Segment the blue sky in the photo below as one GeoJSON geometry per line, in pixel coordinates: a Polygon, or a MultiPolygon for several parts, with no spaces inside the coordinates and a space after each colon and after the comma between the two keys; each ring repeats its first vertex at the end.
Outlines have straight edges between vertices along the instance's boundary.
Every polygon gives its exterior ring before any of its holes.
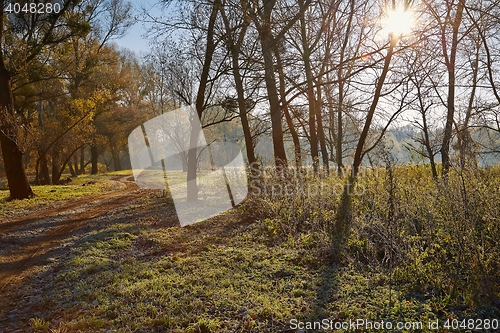
{"type": "Polygon", "coordinates": [[[123,47],[132,50],[138,54],[147,52],[149,48],[148,41],[144,39],[143,35],[145,31],[141,23],[137,23],[132,27],[130,29],[126,36],[119,39],[113,41],[121,47],[123,47]]]}
{"type": "MultiPolygon", "coordinates": [[[[131,27],[130,28],[126,36],[119,39],[113,41],[120,46],[131,50],[135,52],[139,55],[141,53],[146,53],[149,49],[148,41],[145,37],[146,32],[146,28],[142,22],[138,22],[131,27]]],[[[153,4],[157,2],[157,0],[128,0],[132,3],[134,10],[133,14],[139,16],[141,10],[141,6],[147,8],[151,8],[153,4]]]]}

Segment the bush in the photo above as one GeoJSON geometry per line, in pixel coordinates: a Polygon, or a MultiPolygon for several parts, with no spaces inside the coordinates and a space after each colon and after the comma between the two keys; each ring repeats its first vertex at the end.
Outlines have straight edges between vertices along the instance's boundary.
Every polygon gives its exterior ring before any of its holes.
{"type": "MultiPolygon", "coordinates": [[[[452,303],[474,305],[497,302],[500,289],[500,248],[497,242],[500,237],[500,227],[498,221],[500,214],[500,169],[474,169],[452,170],[446,180],[433,180],[426,165],[408,165],[404,166],[382,168],[360,173],[350,197],[349,229],[341,248],[337,252],[343,262],[357,262],[387,270],[398,283],[410,285],[416,291],[438,293],[452,303]]],[[[322,177],[314,174],[309,170],[278,172],[269,168],[252,181],[254,195],[245,208],[263,220],[266,230],[277,238],[299,237],[304,234],[323,235],[319,248],[332,247],[333,232],[343,188],[347,177],[322,177]]]]}

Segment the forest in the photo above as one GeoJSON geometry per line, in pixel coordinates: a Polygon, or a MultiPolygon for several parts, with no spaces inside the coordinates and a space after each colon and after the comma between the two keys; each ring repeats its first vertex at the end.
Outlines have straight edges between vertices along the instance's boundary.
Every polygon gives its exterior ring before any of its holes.
{"type": "Polygon", "coordinates": [[[0,266],[1,314],[0,331],[76,332],[376,332],[368,321],[391,323],[393,332],[439,332],[498,331],[500,316],[500,165],[500,2],[496,0],[162,0],[146,2],[121,0],[5,0],[0,8],[0,266]],[[229,142],[241,150],[248,184],[247,197],[235,202],[225,170],[223,174],[233,209],[183,228],[175,184],[186,184],[182,200],[193,210],[218,200],[205,176],[215,170],[214,155],[203,160],[200,136],[207,141],[209,154],[215,154],[217,141],[229,142]],[[155,142],[171,142],[181,153],[151,163],[165,183],[147,188],[138,181],[132,137],[139,130],[151,150],[155,142]],[[115,43],[139,23],[150,46],[146,53],[124,48],[115,43]],[[187,118],[167,123],[154,135],[147,131],[155,119],[166,119],[177,110],[187,110],[187,118]],[[343,327],[333,325],[363,318],[364,325],[343,327]]]}

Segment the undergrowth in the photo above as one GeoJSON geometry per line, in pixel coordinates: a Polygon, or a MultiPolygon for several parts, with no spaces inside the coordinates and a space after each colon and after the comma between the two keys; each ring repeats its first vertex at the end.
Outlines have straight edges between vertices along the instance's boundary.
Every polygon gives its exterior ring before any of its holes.
{"type": "MultiPolygon", "coordinates": [[[[445,181],[432,179],[426,167],[415,165],[362,170],[352,191],[349,226],[343,248],[334,250],[332,232],[335,228],[338,207],[347,177],[317,176],[306,171],[282,174],[270,169],[261,172],[251,183],[252,195],[237,209],[207,221],[180,229],[167,213],[152,214],[152,207],[159,207],[163,198],[157,194],[147,197],[136,207],[113,214],[110,220],[78,241],[69,256],[43,274],[40,284],[22,292],[32,297],[25,311],[42,314],[32,318],[31,326],[34,331],[53,332],[300,332],[291,327],[292,320],[310,321],[327,319],[336,322],[364,318],[376,321],[424,323],[440,319],[442,333],[444,320],[475,318],[494,319],[500,317],[498,260],[500,250],[496,243],[500,235],[498,223],[499,209],[500,169],[454,170],[445,181]],[[143,210],[143,218],[131,219],[129,213],[143,210]]],[[[427,326],[419,329],[398,330],[402,332],[427,332],[427,326]]],[[[307,332],[324,332],[320,329],[307,332]]]]}
{"type": "Polygon", "coordinates": [[[323,177],[312,174],[310,170],[289,172],[263,171],[253,181],[254,196],[249,202],[248,211],[262,219],[270,234],[282,238],[312,235],[321,240],[318,248],[325,255],[325,259],[344,264],[361,263],[370,267],[384,270],[398,284],[419,295],[433,293],[440,296],[446,306],[475,307],[486,305],[500,306],[500,274],[499,220],[500,212],[500,168],[452,170],[447,179],[433,179],[425,165],[407,165],[363,170],[358,176],[354,188],[350,189],[350,199],[349,232],[340,251],[332,251],[332,232],[337,221],[337,211],[347,177],[323,177]],[[328,258],[328,253],[333,254],[336,258],[328,258]]]}

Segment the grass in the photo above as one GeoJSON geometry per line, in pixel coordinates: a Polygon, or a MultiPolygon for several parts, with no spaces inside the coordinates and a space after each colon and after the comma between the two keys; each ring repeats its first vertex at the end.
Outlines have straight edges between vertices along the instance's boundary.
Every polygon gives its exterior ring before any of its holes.
{"type": "Polygon", "coordinates": [[[32,199],[7,201],[9,194],[8,188],[0,190],[0,217],[7,217],[24,213],[39,209],[45,206],[66,201],[107,192],[126,187],[117,181],[110,180],[110,178],[120,176],[126,176],[131,175],[130,171],[121,171],[95,175],[81,175],[65,185],[32,185],[31,187],[35,195],[32,199]]]}
{"type": "MultiPolygon", "coordinates": [[[[57,332],[223,332],[300,332],[293,327],[294,320],[306,322],[327,319],[333,323],[364,319],[396,325],[400,322],[411,326],[397,332],[427,332],[429,322],[439,321],[437,332],[467,332],[467,329],[452,330],[444,327],[446,320],[481,319],[500,319],[499,307],[467,300],[467,289],[463,289],[460,281],[454,282],[453,273],[440,260],[456,261],[455,254],[468,255],[467,249],[455,248],[454,219],[459,217],[462,208],[460,198],[453,195],[453,177],[443,195],[424,174],[424,169],[397,169],[399,183],[390,185],[387,171],[362,180],[365,190],[353,200],[353,226],[340,260],[331,257],[329,236],[321,225],[334,219],[336,197],[323,197],[308,201],[301,197],[280,197],[273,193],[273,201],[267,206],[262,202],[265,198],[251,199],[237,209],[204,222],[183,228],[177,227],[167,216],[172,210],[161,196],[152,194],[134,205],[113,214],[113,219],[96,228],[76,243],[68,257],[47,269],[39,284],[29,287],[21,292],[34,298],[26,311],[44,314],[31,319],[31,326],[34,331],[57,332]],[[388,198],[394,190],[394,205],[399,221],[396,226],[389,225],[388,198]],[[417,234],[406,234],[405,221],[410,221],[424,230],[417,234]],[[461,294],[452,299],[447,288],[454,283],[461,294]],[[387,264],[387,253],[396,258],[387,264]],[[388,241],[402,241],[397,248],[388,241]],[[314,213],[324,208],[323,214],[314,213]]],[[[480,195],[472,178],[467,186],[468,228],[474,228],[477,214],[486,223],[497,207],[486,202],[481,209],[480,195]]],[[[488,239],[489,233],[496,234],[499,226],[487,223],[488,233],[483,232],[482,256],[484,276],[494,276],[495,268],[488,239]]],[[[468,267],[469,261],[459,262],[465,269],[459,277],[473,285],[477,266],[468,267]]],[[[475,234],[460,235],[460,241],[473,244],[475,234]]],[[[498,175],[492,172],[490,184],[498,184],[498,175]]],[[[323,332],[325,329],[312,329],[307,332],[323,332]]],[[[369,332],[378,331],[364,328],[358,331],[369,332]]],[[[333,183],[341,180],[329,179],[333,183]]]]}
{"type": "Polygon", "coordinates": [[[425,302],[413,299],[404,292],[396,290],[385,273],[356,266],[342,267],[326,265],[313,249],[314,236],[291,238],[284,242],[277,242],[269,236],[263,223],[235,223],[231,220],[238,217],[233,213],[193,227],[152,228],[156,221],[143,221],[141,225],[117,224],[89,235],[58,270],[50,289],[50,299],[44,307],[47,322],[64,315],[64,321],[57,324],[72,332],[79,330],[89,332],[111,329],[115,332],[163,332],[281,332],[287,328],[291,319],[308,320],[362,318],[402,320],[427,320],[434,317],[432,300],[425,302]]]}

